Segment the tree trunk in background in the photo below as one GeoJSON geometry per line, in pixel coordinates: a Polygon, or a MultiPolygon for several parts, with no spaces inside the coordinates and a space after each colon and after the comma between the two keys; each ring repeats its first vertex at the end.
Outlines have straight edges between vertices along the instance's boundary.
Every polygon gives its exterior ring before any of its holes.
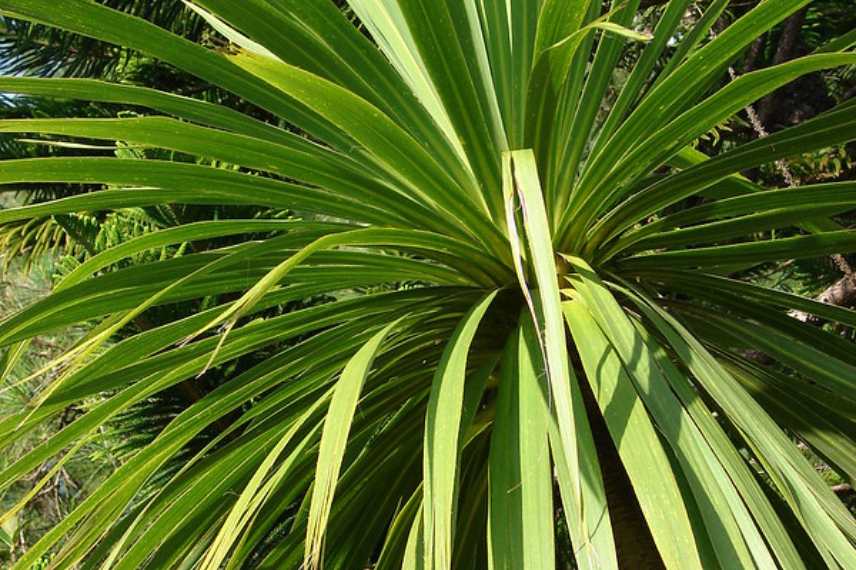
{"type": "MultiPolygon", "coordinates": [[[[794,58],[798,53],[798,49],[801,31],[806,18],[807,8],[804,8],[788,18],[784,25],[773,60],[772,65],[778,65],[786,62],[794,58]]],[[[777,105],[779,90],[769,95],[762,100],[758,106],[758,116],[762,123],[766,124],[775,110],[777,105]]]]}
{"type": "Polygon", "coordinates": [[[822,293],[817,299],[818,301],[829,304],[844,307],[851,307],[856,305],[856,275],[850,274],[844,276],[822,293]]]}

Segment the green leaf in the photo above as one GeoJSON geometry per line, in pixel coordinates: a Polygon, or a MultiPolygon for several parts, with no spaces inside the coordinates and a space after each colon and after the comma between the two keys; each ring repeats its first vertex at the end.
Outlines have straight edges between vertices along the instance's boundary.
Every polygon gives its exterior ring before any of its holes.
{"type": "Polygon", "coordinates": [[[851,326],[856,326],[856,312],[850,309],[824,303],[774,289],[762,287],[727,277],[705,274],[694,271],[667,271],[649,270],[642,275],[646,278],[669,286],[674,283],[682,289],[693,294],[702,294],[712,291],[730,295],[736,303],[749,301],[777,309],[787,308],[806,312],[821,318],[832,320],[851,326]]]}
{"type": "Polygon", "coordinates": [[[0,223],[75,211],[93,211],[168,203],[223,205],[255,205],[287,209],[291,208],[314,213],[328,212],[350,220],[380,219],[382,211],[349,198],[344,198],[323,190],[217,168],[167,161],[101,158],[87,157],[83,158],[45,158],[2,161],[0,184],[60,182],[98,184],[108,184],[131,187],[124,190],[109,190],[73,196],[36,205],[13,208],[0,212],[0,223]]]}
{"type": "MultiPolygon", "coordinates": [[[[626,195],[626,183],[644,173],[652,171],[689,143],[749,104],[806,73],[828,68],[856,63],[856,54],[830,54],[805,57],[745,75],[732,82],[707,99],[656,131],[618,161],[609,164],[609,174],[602,175],[592,170],[580,183],[579,200],[569,207],[577,222],[575,235],[567,242],[576,248],[582,238],[582,229],[607,207],[626,195]]],[[[620,130],[615,136],[622,136],[620,130]]]]}
{"type": "Polygon", "coordinates": [[[504,179],[508,225],[516,259],[522,255],[516,231],[514,204],[516,195],[521,204],[523,223],[530,262],[537,286],[538,302],[536,306],[523,269],[518,260],[518,279],[533,319],[548,381],[556,425],[551,446],[555,462],[561,465],[560,473],[568,478],[563,482],[568,490],[563,496],[566,517],[576,551],[592,560],[600,560],[599,564],[609,565],[615,556],[613,545],[592,539],[599,531],[607,533],[608,529],[589,526],[589,513],[595,513],[600,520],[605,509],[599,479],[595,475],[594,492],[583,491],[580,467],[581,459],[596,463],[592,448],[587,445],[590,438],[590,430],[584,414],[580,414],[581,397],[575,393],[579,388],[569,366],[565,330],[562,317],[556,267],[547,218],[533,153],[529,151],[517,151],[504,155],[504,179]],[[580,441],[583,445],[584,458],[580,458],[580,441]],[[592,500],[593,504],[583,503],[592,500]]]}
{"type": "MultiPolygon", "coordinates": [[[[586,173],[575,198],[579,200],[589,200],[592,193],[588,185],[594,183],[599,185],[603,177],[614,171],[616,176],[627,174],[626,168],[615,172],[614,167],[632,148],[652,141],[652,137],[645,135],[653,125],[666,125],[686,107],[693,104],[706,91],[713,76],[722,72],[723,67],[728,64],[754,39],[809,2],[811,0],[782,0],[778,2],[762,2],[720,33],[717,38],[698,50],[677,69],[655,88],[649,91],[640,103],[612,138],[607,152],[602,152],[596,160],[586,166],[586,173]]],[[[663,150],[652,144],[651,148],[657,151],[663,150]]],[[[571,211],[576,209],[572,203],[571,211]]]]}
{"type": "Polygon", "coordinates": [[[652,249],[666,245],[679,245],[742,236],[760,231],[804,223],[806,219],[844,212],[856,206],[856,184],[842,182],[807,186],[792,189],[763,191],[747,195],[717,200],[664,217],[622,237],[613,246],[611,251],[622,252],[652,249]],[[699,221],[708,223],[696,225],[699,221]]]}
{"type": "Polygon", "coordinates": [[[306,541],[307,547],[304,564],[308,568],[318,568],[322,564],[324,531],[327,523],[351,425],[363,385],[370,371],[376,354],[387,335],[394,329],[398,321],[388,325],[360,349],[348,363],[336,385],[325,420],[318,455],[318,461],[310,506],[306,541]]]}
{"type": "MultiPolygon", "coordinates": [[[[753,565],[753,560],[760,566],[775,564],[763,538],[728,474],[729,450],[711,444],[715,439],[706,437],[702,430],[709,429],[709,415],[702,409],[693,414],[672,390],[685,390],[686,381],[668,360],[654,356],[662,350],[649,335],[645,338],[590,267],[579,258],[568,258],[578,273],[571,276],[576,292],[592,316],[587,316],[582,309],[573,312],[577,318],[594,320],[587,328],[580,325],[580,335],[603,336],[609,352],[614,350],[621,364],[620,372],[632,383],[637,396],[675,454],[680,470],[675,473],[677,477],[684,476],[699,508],[700,517],[720,565],[724,567],[753,565]]],[[[657,537],[657,522],[649,524],[656,543],[662,544],[664,536],[657,537]]],[[[653,510],[640,499],[640,504],[646,516],[653,510]]],[[[680,537],[676,532],[665,530],[665,537],[680,537]]],[[[628,465],[628,473],[636,486],[632,467],[628,465]]],[[[694,528],[693,535],[702,529],[694,528]]],[[[692,538],[685,543],[692,544],[692,538]]]]}
{"type": "Polygon", "coordinates": [[[44,369],[52,371],[33,401],[0,420],[0,449],[16,458],[0,470],[0,489],[13,489],[35,471],[44,474],[5,517],[12,517],[92,436],[115,429],[127,456],[15,562],[20,570],[48,561],[55,568],[296,568],[304,565],[340,568],[598,568],[638,567],[626,536],[642,536],[650,557],[668,568],[856,568],[854,519],[794,443],[796,438],[845,479],[855,476],[852,377],[856,361],[850,341],[788,315],[796,310],[847,326],[856,322],[852,311],[716,274],[769,262],[851,252],[856,234],[832,219],[854,207],[852,182],[773,190],[740,175],[741,171],[849,142],[856,131],[856,103],[848,101],[801,124],[709,156],[693,148],[697,139],[760,98],[805,74],[855,62],[848,33],[814,53],[722,83],[724,73],[750,45],[809,4],[809,0],[766,0],[721,27],[729,0],[704,2],[704,13],[685,17],[691,1],[673,0],[639,17],[641,0],[598,2],[590,0],[348,0],[192,0],[176,6],[197,44],[132,14],[160,12],[83,0],[3,0],[0,15],[50,27],[50,43],[110,44],[102,54],[127,60],[106,81],[74,78],[0,77],[3,93],[110,104],[72,107],[81,117],[0,120],[0,130],[50,156],[2,162],[2,191],[24,193],[24,206],[0,210],[0,254],[34,256],[66,244],[74,256],[52,293],[0,321],[5,374],[33,337],[82,325],[85,335],[44,369]],[[191,76],[181,95],[128,84],[140,64],[191,76]],[[761,349],[788,370],[751,363],[741,353],[761,349]],[[157,429],[137,429],[131,418],[151,413],[157,429]],[[40,442],[20,457],[14,450],[36,436],[40,442]],[[82,411],[54,431],[66,409],[82,411]],[[625,49],[627,41],[649,41],[638,49],[625,49]]]}
{"type": "MultiPolygon", "coordinates": [[[[469,166],[474,175],[474,183],[485,206],[494,220],[499,219],[502,213],[500,189],[500,152],[508,148],[507,135],[508,126],[503,124],[499,109],[499,94],[493,85],[485,38],[478,17],[476,3],[441,0],[429,4],[416,0],[399,0],[397,3],[407,31],[419,53],[424,72],[428,76],[451,121],[461,148],[466,154],[469,166]]],[[[522,0],[521,7],[532,5],[531,0],[522,0]]]]}
{"type": "Polygon", "coordinates": [[[387,116],[369,103],[343,88],[293,66],[249,53],[244,52],[231,57],[236,63],[266,81],[272,86],[316,108],[317,112],[340,125],[347,134],[366,148],[373,160],[416,199],[443,213],[463,222],[463,229],[490,247],[497,248],[502,242],[495,227],[490,221],[483,201],[475,188],[461,188],[420,144],[387,116]]]}
{"type": "Polygon", "coordinates": [[[794,258],[807,258],[836,253],[853,251],[856,247],[856,232],[849,230],[836,231],[811,235],[744,243],[695,248],[691,250],[673,251],[633,256],[621,262],[622,266],[632,270],[656,267],[682,268],[693,267],[718,267],[739,264],[753,265],[774,260],[794,258]]]}
{"type": "MultiPolygon", "coordinates": [[[[567,110],[573,114],[572,132],[586,133],[582,136],[570,137],[565,144],[559,163],[557,176],[556,201],[553,205],[554,228],[559,228],[562,215],[571,203],[576,199],[579,189],[574,187],[574,181],[577,177],[589,136],[593,130],[599,109],[609,87],[612,71],[618,62],[623,44],[623,40],[604,33],[596,49],[591,68],[581,89],[578,107],[567,110]]],[[[608,16],[611,23],[624,27],[630,25],[639,5],[639,0],[629,0],[625,2],[615,0],[609,4],[612,9],[608,16]]]]}
{"type": "Polygon", "coordinates": [[[635,304],[649,318],[675,351],[682,362],[729,417],[763,465],[766,472],[820,552],[827,564],[846,567],[856,555],[849,541],[856,534],[852,520],[840,502],[828,489],[819,476],[769,416],[713,357],[686,328],[660,308],[640,297],[635,304]]]}
{"type": "Polygon", "coordinates": [[[300,103],[274,94],[265,83],[239,67],[232,64],[222,55],[170,33],[146,21],[86,0],[69,0],[63,4],[63,11],[57,11],[52,3],[46,0],[8,0],[0,9],[0,13],[14,17],[23,18],[140,51],[158,59],[169,63],[215,85],[220,86],[300,126],[332,144],[347,147],[347,141],[334,129],[300,103]]]}
{"type": "Polygon", "coordinates": [[[543,368],[539,345],[532,321],[524,314],[522,327],[512,334],[505,349],[502,363],[496,417],[492,434],[489,464],[490,490],[489,516],[490,520],[489,538],[493,569],[550,569],[555,567],[553,524],[552,479],[548,440],[549,416],[547,386],[543,381],[543,368]]]}
{"type": "Polygon", "coordinates": [[[855,122],[853,110],[855,104],[845,103],[830,111],[799,125],[738,147],[657,182],[638,192],[604,215],[593,228],[586,249],[593,250],[607,239],[614,237],[653,213],[711,186],[729,176],[741,170],[787,157],[853,140],[855,122]]]}
{"type": "Polygon", "coordinates": [[[0,80],[0,91],[25,95],[104,102],[140,106],[155,110],[193,122],[285,145],[310,146],[307,142],[289,132],[252,118],[228,107],[148,88],[89,79],[67,78],[39,78],[2,76],[0,80]]]}
{"type": "Polygon", "coordinates": [[[618,356],[581,302],[571,302],[564,305],[565,316],[579,350],[587,378],[632,483],[655,542],[666,566],[671,568],[702,567],[686,508],[668,457],[658,442],[654,425],[645,410],[642,402],[623,368],[618,356]]]}
{"type": "MultiPolygon", "coordinates": [[[[645,34],[635,33],[628,38],[640,41],[651,41],[650,45],[646,46],[642,55],[633,67],[631,74],[621,91],[617,100],[610,110],[610,114],[597,136],[597,141],[591,155],[596,156],[606,143],[642,90],[660,56],[673,36],[690,3],[690,0],[680,0],[667,3],[665,11],[657,24],[653,37],[645,34]]],[[[701,26],[694,26],[691,33],[701,26]]],[[[671,57],[680,57],[677,53],[671,57]]]]}
{"type": "Polygon", "coordinates": [[[365,169],[344,156],[296,137],[287,144],[274,143],[264,140],[201,127],[162,117],[146,117],[130,119],[37,119],[0,121],[0,132],[30,132],[124,141],[129,143],[162,148],[209,158],[253,169],[272,173],[308,184],[318,186],[343,199],[375,203],[395,218],[401,226],[418,226],[440,228],[444,231],[456,231],[420,203],[366,176],[365,169]]]}
{"type": "Polygon", "coordinates": [[[452,559],[453,525],[458,490],[457,486],[459,455],[462,444],[458,437],[463,427],[462,420],[468,352],[479,325],[496,296],[494,291],[480,301],[464,318],[449,340],[435,374],[429,399],[426,418],[423,469],[424,491],[423,508],[425,547],[425,567],[430,568],[450,568],[452,559]]]}

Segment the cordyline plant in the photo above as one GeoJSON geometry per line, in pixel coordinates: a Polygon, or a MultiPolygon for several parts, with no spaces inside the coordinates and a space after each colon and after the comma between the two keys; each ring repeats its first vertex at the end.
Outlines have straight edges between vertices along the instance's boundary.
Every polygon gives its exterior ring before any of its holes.
{"type": "Polygon", "coordinates": [[[88,157],[6,160],[0,168],[0,183],[94,183],[105,190],[0,212],[3,224],[67,213],[163,204],[252,205],[298,212],[296,220],[211,220],[152,232],[90,258],[62,280],[52,295],[0,324],[0,344],[11,347],[47,331],[98,318],[100,324],[63,359],[64,371],[28,409],[3,420],[0,441],[5,446],[76,402],[93,402],[85,414],[1,473],[6,488],[47,461],[56,467],[113,417],[154,394],[265,346],[281,350],[190,405],[21,558],[15,567],[26,568],[49,553],[54,568],[457,568],[550,569],[563,547],[579,568],[856,568],[856,522],[795,444],[796,437],[849,480],[856,476],[856,355],[847,341],[788,315],[793,310],[854,327],[856,313],[728,277],[765,262],[853,251],[856,235],[829,218],[856,207],[856,182],[829,183],[793,189],[762,189],[739,171],[856,138],[856,102],[846,103],[809,121],[711,158],[692,148],[693,141],[767,94],[804,74],[856,62],[848,36],[818,53],[745,75],[719,88],[726,69],[757,38],[810,1],[766,0],[709,39],[729,0],[714,0],[688,34],[675,34],[691,0],[668,1],[650,37],[629,30],[640,0],[617,2],[606,11],[593,0],[349,0],[347,10],[328,0],[194,0],[192,6],[230,45],[216,50],[189,42],[150,23],[86,0],[0,0],[0,13],[118,44],[175,65],[282,118],[281,125],[266,124],[222,106],[154,90],[82,79],[2,78],[0,90],[36,96],[75,98],[149,108],[163,117],[3,121],[0,131],[116,141],[212,159],[233,168],[173,161],[88,157]],[[150,307],[215,295],[224,303],[101,348],[105,340],[150,307]],[[116,271],[106,269],[140,251],[230,235],[270,236],[116,271]],[[218,428],[217,438],[164,479],[156,477],[203,429],[218,428]],[[611,95],[613,75],[626,42],[646,42],[616,98],[611,95]],[[269,308],[324,293],[337,300],[272,317],[269,308]],[[776,365],[746,358],[749,348],[767,354],[776,365]],[[796,228],[787,238],[772,239],[777,228],[796,228]]]}

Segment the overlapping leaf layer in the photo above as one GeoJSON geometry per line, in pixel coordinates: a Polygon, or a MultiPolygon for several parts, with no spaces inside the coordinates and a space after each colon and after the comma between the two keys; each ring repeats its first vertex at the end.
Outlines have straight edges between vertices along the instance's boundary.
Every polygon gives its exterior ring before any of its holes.
{"type": "Polygon", "coordinates": [[[15,568],[26,569],[49,552],[51,568],[477,568],[550,570],[556,563],[556,528],[565,530],[579,568],[856,568],[856,523],[793,443],[796,436],[851,482],[856,476],[856,353],[827,332],[787,317],[792,308],[853,327],[856,313],[728,278],[729,273],[767,262],[856,251],[856,232],[836,226],[828,217],[856,208],[856,182],[837,182],[794,189],[762,189],[740,175],[741,170],[856,139],[856,103],[846,104],[793,128],[708,158],[690,144],[756,100],[804,74],[856,63],[848,44],[752,73],[716,89],[727,67],[755,39],[810,1],[766,0],[710,39],[710,28],[730,2],[714,0],[689,35],[674,35],[690,0],[668,1],[652,36],[630,30],[640,1],[553,0],[349,0],[347,13],[331,0],[192,0],[192,8],[231,45],[218,51],[197,45],[143,20],[84,0],[0,0],[0,13],[138,50],[233,93],[282,120],[277,126],[214,104],[156,90],[84,79],[0,78],[0,92],[107,102],[151,110],[140,118],[0,121],[0,131],[124,143],[210,159],[230,165],[78,156],[1,162],[0,184],[66,182],[102,185],[99,191],[0,212],[3,225],[59,214],[169,204],[250,205],[294,212],[290,220],[209,220],[149,233],[89,259],[60,283],[54,294],[0,324],[0,345],[9,346],[77,322],[100,322],[62,362],[64,371],[31,407],[1,421],[0,445],[7,445],[75,402],[98,400],[86,413],[0,474],[5,489],[48,460],[58,460],[124,411],[162,391],[268,346],[278,350],[188,407],[23,556],[15,568]],[[112,335],[151,307],[203,297],[223,302],[100,349],[112,335]],[[107,270],[130,255],[171,245],[235,235],[255,237],[232,245],[118,270],[107,270]],[[627,41],[645,43],[617,98],[610,93],[614,71],[627,41]],[[186,456],[181,469],[151,484],[195,437],[214,426],[219,432],[205,448],[186,456]],[[745,348],[761,349],[794,372],[788,376],[743,358],[745,348]],[[268,309],[323,294],[332,301],[272,316],[268,309]],[[787,239],[758,238],[759,232],[791,227],[801,232],[787,239]]]}

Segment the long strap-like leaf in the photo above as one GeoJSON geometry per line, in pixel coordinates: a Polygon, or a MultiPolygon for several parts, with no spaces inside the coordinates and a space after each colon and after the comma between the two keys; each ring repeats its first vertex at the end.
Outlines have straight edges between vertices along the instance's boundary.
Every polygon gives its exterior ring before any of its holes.
{"type": "Polygon", "coordinates": [[[425,568],[447,570],[451,568],[456,491],[457,483],[461,425],[468,354],[480,323],[496,296],[496,292],[492,292],[476,304],[462,320],[449,340],[435,374],[429,399],[426,419],[423,468],[424,503],[423,508],[425,547],[425,568]]]}
{"type": "Polygon", "coordinates": [[[334,391],[326,417],[318,454],[318,461],[310,506],[306,542],[305,567],[315,569],[320,568],[323,558],[323,540],[328,519],[350,429],[363,385],[369,373],[376,355],[386,337],[398,325],[397,321],[386,326],[361,348],[348,363],[343,371],[334,391]]]}

